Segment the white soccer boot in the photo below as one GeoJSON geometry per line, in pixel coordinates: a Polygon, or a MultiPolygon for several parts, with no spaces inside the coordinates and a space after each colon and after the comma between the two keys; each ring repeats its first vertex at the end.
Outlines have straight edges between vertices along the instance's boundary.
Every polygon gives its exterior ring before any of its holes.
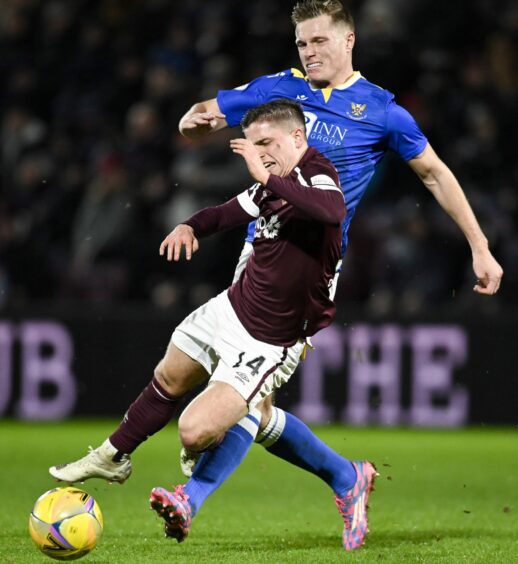
{"type": "Polygon", "coordinates": [[[198,461],[202,455],[202,453],[193,452],[186,449],[182,446],[180,453],[180,465],[182,473],[188,478],[192,477],[193,472],[196,465],[198,461]]]}
{"type": "Polygon", "coordinates": [[[130,475],[132,471],[130,456],[126,454],[121,455],[120,460],[113,460],[118,452],[112,444],[106,439],[101,446],[95,449],[89,446],[89,453],[82,458],[76,461],[64,464],[53,466],[49,468],[49,473],[58,480],[69,483],[80,482],[90,478],[100,478],[108,480],[110,482],[118,482],[122,484],[130,475]]]}

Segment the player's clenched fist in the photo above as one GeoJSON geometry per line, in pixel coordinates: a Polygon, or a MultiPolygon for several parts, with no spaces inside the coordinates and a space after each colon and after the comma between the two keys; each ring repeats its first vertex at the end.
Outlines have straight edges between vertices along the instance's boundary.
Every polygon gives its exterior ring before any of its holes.
{"type": "Polygon", "coordinates": [[[477,276],[477,282],[473,288],[476,293],[492,296],[498,292],[503,274],[503,269],[488,250],[484,250],[484,252],[474,253],[473,256],[473,267],[474,271],[477,276]]]}
{"type": "Polygon", "coordinates": [[[160,246],[159,252],[162,257],[165,254],[168,261],[172,260],[177,261],[180,259],[182,247],[185,246],[185,259],[190,260],[192,256],[199,248],[199,244],[197,239],[194,235],[193,227],[183,224],[179,224],[162,242],[160,246]]]}

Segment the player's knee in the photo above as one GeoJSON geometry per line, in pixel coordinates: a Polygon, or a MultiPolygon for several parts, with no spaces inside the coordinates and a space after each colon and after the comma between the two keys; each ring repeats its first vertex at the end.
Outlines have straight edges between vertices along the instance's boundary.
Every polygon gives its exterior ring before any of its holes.
{"type": "Polygon", "coordinates": [[[179,437],[183,447],[190,451],[197,452],[203,451],[215,441],[215,434],[208,428],[199,422],[197,423],[189,418],[184,418],[180,417],[178,424],[179,433],[179,437]]]}
{"type": "Polygon", "coordinates": [[[184,448],[190,451],[196,452],[200,452],[206,447],[207,443],[204,434],[198,430],[194,429],[179,429],[179,434],[181,443],[184,448]]]}

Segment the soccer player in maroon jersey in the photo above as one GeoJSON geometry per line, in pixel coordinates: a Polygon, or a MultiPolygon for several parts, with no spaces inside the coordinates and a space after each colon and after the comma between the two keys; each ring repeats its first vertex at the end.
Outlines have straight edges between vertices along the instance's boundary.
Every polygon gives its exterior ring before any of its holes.
{"type": "MultiPolygon", "coordinates": [[[[330,294],[337,265],[341,258],[342,223],[347,212],[337,172],[331,162],[307,144],[304,115],[300,106],[291,100],[277,100],[248,111],[241,124],[246,138],[231,140],[231,149],[243,157],[256,184],[224,204],[202,210],[176,227],[162,242],[159,252],[169,260],[180,260],[183,247],[188,261],[199,247],[198,238],[257,220],[252,254],[239,278],[230,288],[197,309],[175,329],[166,353],[158,366],[153,380],[132,405],[118,430],[100,447],[78,461],[50,469],[57,479],[72,481],[94,477],[108,477],[113,468],[105,459],[119,463],[121,482],[130,474],[128,455],[142,441],[138,438],[149,429],[149,435],[156,430],[153,413],[170,418],[179,400],[185,393],[210,376],[209,385],[184,410],[179,420],[179,433],[183,446],[190,451],[203,453],[187,483],[172,492],[158,486],[151,491],[150,505],[165,519],[165,534],[182,542],[189,532],[191,521],[205,500],[237,467],[255,439],[261,417],[257,405],[291,377],[309,337],[330,324],[336,310],[330,294]]],[[[352,462],[356,480],[337,502],[347,526],[346,548],[353,549],[361,545],[367,530],[366,503],[377,471],[369,461],[352,462]]]]}

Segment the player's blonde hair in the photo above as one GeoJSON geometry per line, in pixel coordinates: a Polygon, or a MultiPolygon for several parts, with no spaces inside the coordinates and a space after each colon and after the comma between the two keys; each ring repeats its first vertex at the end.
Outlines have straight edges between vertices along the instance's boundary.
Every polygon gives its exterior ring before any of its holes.
{"type": "Polygon", "coordinates": [[[291,17],[292,21],[295,26],[300,23],[306,20],[318,17],[322,15],[329,15],[334,24],[343,24],[354,32],[354,20],[350,11],[338,0],[301,0],[294,6],[291,17]]]}

